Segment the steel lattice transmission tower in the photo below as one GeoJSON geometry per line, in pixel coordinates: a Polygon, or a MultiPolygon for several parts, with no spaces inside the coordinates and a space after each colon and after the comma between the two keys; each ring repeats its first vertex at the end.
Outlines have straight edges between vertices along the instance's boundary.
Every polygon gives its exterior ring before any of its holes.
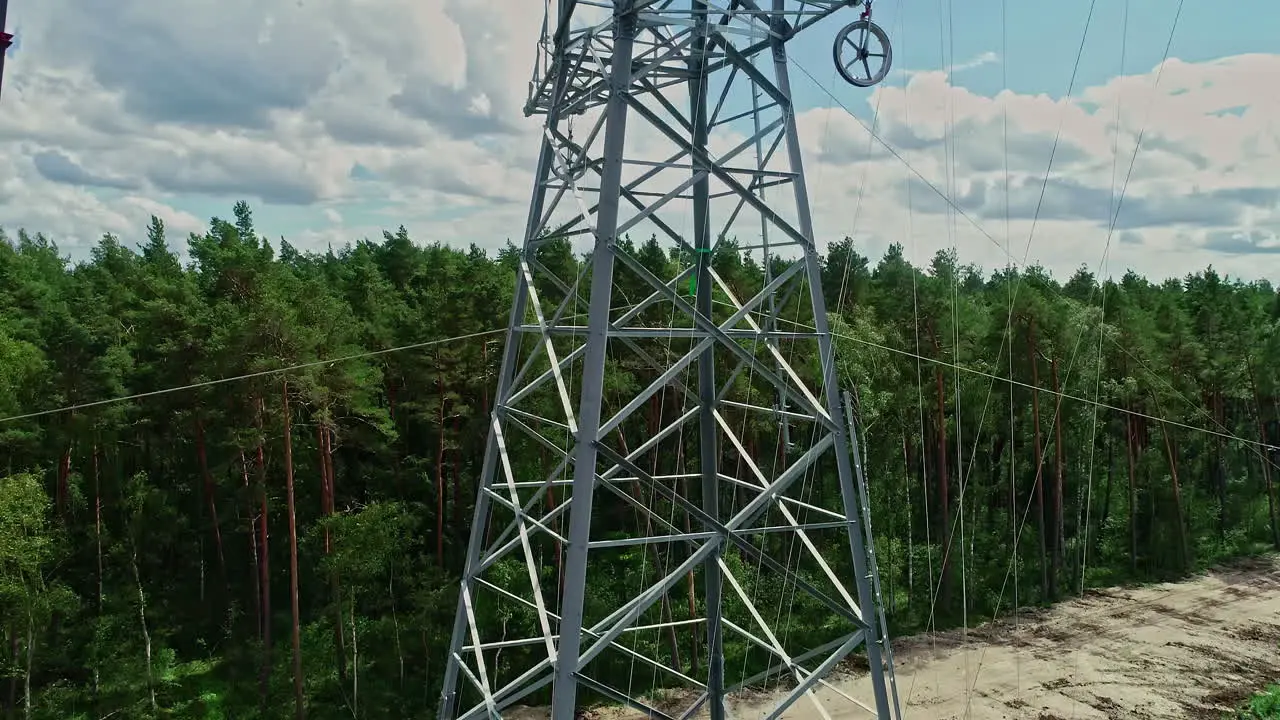
{"type": "MultiPolygon", "coordinates": [[[[653,718],[725,717],[727,693],[772,682],[781,694],[763,714],[773,719],[806,694],[825,717],[828,703],[850,697],[825,683],[824,676],[859,648],[870,666],[868,698],[856,701],[876,718],[898,716],[856,445],[849,431],[856,413],[839,386],[788,74],[787,46],[819,22],[854,3],[836,0],[656,0],[551,0],[526,112],[546,117],[508,331],[442,694],[441,719],[497,717],[514,706],[550,702],[553,720],[569,720],[589,701],[623,702],[653,718]],[[581,264],[564,251],[573,243],[590,253],[581,264]],[[584,15],[603,7],[595,26],[584,15]],[[630,234],[656,237],[637,246],[630,234]]],[[[865,15],[837,35],[837,63],[851,27],[884,37],[865,15]]]]}
{"type": "Polygon", "coordinates": [[[8,7],[8,0],[0,0],[0,84],[2,84],[3,78],[4,62],[7,51],[12,45],[14,37],[12,34],[5,32],[7,11],[8,7]]]}

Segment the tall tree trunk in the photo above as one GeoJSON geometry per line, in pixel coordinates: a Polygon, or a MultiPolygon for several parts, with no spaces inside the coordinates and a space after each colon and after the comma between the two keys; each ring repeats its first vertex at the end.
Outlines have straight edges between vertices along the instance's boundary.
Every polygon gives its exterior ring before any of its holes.
{"type": "Polygon", "coordinates": [[[1164,438],[1171,478],[1171,484],[1177,520],[1177,529],[1181,562],[1181,570],[1185,571],[1191,567],[1191,560],[1186,528],[1186,520],[1183,508],[1178,472],[1177,455],[1170,437],[1170,431],[1166,424],[1162,422],[1161,427],[1164,438]]]}
{"type": "Polygon", "coordinates": [[[992,445],[988,460],[989,481],[990,485],[985,510],[985,525],[988,532],[994,533],[996,529],[996,518],[1002,502],[1002,495],[1000,485],[1004,455],[1008,442],[1008,437],[1002,433],[992,437],[992,445]]]}
{"type": "MultiPolygon", "coordinates": [[[[1017,460],[1017,447],[1015,441],[1009,452],[1008,500],[1011,540],[1012,544],[1011,553],[1014,584],[1012,602],[1016,614],[1020,599],[1020,585],[1018,581],[1020,575],[1022,520],[1025,512],[1019,510],[1018,495],[1017,460]]],[[[1022,414],[1021,410],[1015,402],[1010,424],[1011,436],[1015,437],[1022,414]]],[[[1010,378],[1014,373],[1012,359],[1012,343],[1010,353],[1010,378]]],[[[1014,397],[1011,393],[1011,404],[1014,397]]]]}
{"type": "MultiPolygon", "coordinates": [[[[257,527],[258,519],[255,504],[251,498],[249,506],[249,535],[252,563],[251,581],[254,599],[253,604],[256,633],[260,642],[262,639],[263,619],[261,606],[262,596],[260,586],[260,556],[257,527]]],[[[242,449],[240,455],[242,469],[243,489],[248,497],[251,492],[251,485],[249,477],[249,464],[242,449]]]]}
{"type": "Polygon", "coordinates": [[[357,627],[355,619],[355,598],[353,592],[350,600],[351,606],[348,615],[351,624],[352,666],[351,678],[352,684],[352,712],[356,717],[360,717],[359,706],[359,656],[357,632],[357,627]]]}
{"type": "Polygon", "coordinates": [[[139,605],[138,610],[144,646],[147,685],[151,710],[153,714],[158,713],[158,706],[154,684],[152,643],[146,613],[146,599],[137,562],[137,542],[134,538],[131,550],[130,563],[135,582],[139,605]]]}
{"type": "Polygon", "coordinates": [[[907,514],[905,535],[907,539],[908,547],[906,555],[907,561],[907,579],[908,591],[906,596],[907,608],[909,612],[913,604],[914,592],[914,530],[913,523],[914,515],[912,511],[911,487],[914,476],[914,470],[911,458],[911,446],[909,442],[908,435],[904,428],[902,435],[902,445],[904,462],[906,501],[905,505],[907,514]]]}
{"type": "Polygon", "coordinates": [[[291,633],[295,714],[297,720],[305,720],[301,650],[300,645],[300,620],[295,496],[292,449],[290,405],[287,380],[282,380],[282,391],[283,442],[289,539],[290,573],[291,633]]]}
{"type": "Polygon", "coordinates": [[[1053,546],[1052,567],[1050,578],[1050,596],[1056,599],[1059,594],[1058,581],[1061,573],[1065,541],[1064,516],[1064,459],[1063,436],[1063,398],[1060,387],[1057,358],[1052,358],[1051,363],[1051,370],[1053,389],[1056,399],[1054,421],[1055,443],[1055,469],[1052,504],[1052,542],[1053,546]]]}
{"type": "Polygon", "coordinates": [[[1271,463],[1272,461],[1267,448],[1267,437],[1265,423],[1263,419],[1261,398],[1258,389],[1253,365],[1250,361],[1249,368],[1250,383],[1254,401],[1262,458],[1262,470],[1265,489],[1267,495],[1270,525],[1273,546],[1276,550],[1280,550],[1280,523],[1278,519],[1277,499],[1275,493],[1271,463]]]}
{"type": "MultiPolygon", "coordinates": [[[[747,452],[747,456],[754,459],[760,457],[756,433],[746,428],[746,420],[744,416],[744,425],[745,445],[747,452]]],[[[732,490],[733,502],[731,506],[732,513],[736,513],[749,502],[746,493],[746,489],[740,485],[735,484],[732,490]]]]}
{"type": "Polygon", "coordinates": [[[259,500],[258,542],[259,560],[258,564],[261,617],[262,622],[261,635],[263,646],[262,666],[260,670],[260,701],[262,712],[265,713],[269,698],[270,678],[272,667],[272,625],[270,567],[269,560],[269,511],[264,450],[264,402],[262,397],[256,397],[258,439],[256,450],[256,465],[259,500]]]}
{"type": "MultiPolygon", "coordinates": [[[[942,545],[942,563],[939,579],[939,604],[944,610],[950,608],[950,524],[949,479],[947,451],[947,432],[945,416],[945,400],[944,383],[941,366],[936,366],[935,371],[935,379],[937,408],[936,417],[937,433],[936,438],[937,468],[937,493],[940,509],[940,526],[939,541],[942,545]]],[[[941,362],[942,358],[941,346],[935,331],[934,323],[930,319],[929,330],[936,356],[941,362]]]]}
{"type": "MultiPolygon", "coordinates": [[[[699,671],[700,659],[700,643],[697,625],[689,624],[691,642],[689,655],[690,665],[689,676],[696,677],[699,671]]],[[[687,586],[687,602],[690,619],[697,618],[696,588],[694,573],[692,569],[686,574],[687,586]]],[[[685,449],[682,440],[677,440],[677,449],[674,467],[678,473],[684,466],[685,449]]],[[[690,496],[689,479],[683,478],[680,483],[680,491],[687,500],[690,496]]],[[[686,533],[692,533],[692,527],[690,513],[681,513],[684,517],[684,528],[686,533]]],[[[692,548],[688,552],[692,554],[692,548]]]]}
{"type": "MultiPolygon", "coordinates": [[[[405,497],[405,490],[402,477],[400,444],[398,439],[392,444],[393,466],[393,479],[397,492],[397,496],[403,501],[405,497]]],[[[388,379],[387,393],[389,408],[389,417],[394,428],[399,433],[399,426],[397,416],[397,403],[398,387],[394,378],[388,379]]]]}
{"type": "Polygon", "coordinates": [[[451,470],[453,478],[452,487],[452,533],[456,546],[465,546],[466,540],[467,521],[464,512],[462,484],[463,450],[462,414],[454,414],[453,428],[456,444],[454,450],[451,470]]]}
{"type": "Polygon", "coordinates": [[[56,506],[60,517],[65,521],[69,494],[69,481],[72,447],[70,442],[68,442],[60,460],[58,470],[56,490],[56,506]]]}
{"type": "Polygon", "coordinates": [[[211,521],[224,597],[229,593],[229,583],[216,500],[214,480],[209,470],[207,456],[204,425],[201,417],[197,414],[196,421],[196,441],[197,457],[202,477],[205,498],[211,521]]]}
{"type": "MultiPolygon", "coordinates": [[[[1227,475],[1224,465],[1224,457],[1222,439],[1222,435],[1214,435],[1213,440],[1214,447],[1213,468],[1213,473],[1218,499],[1218,533],[1220,539],[1225,539],[1228,523],[1227,475]]],[[[1214,417],[1217,427],[1221,429],[1226,427],[1224,400],[1220,389],[1215,387],[1211,395],[1214,417]]]]}
{"type": "Polygon", "coordinates": [[[1086,543],[1091,543],[1090,548],[1094,557],[1101,557],[1102,537],[1102,529],[1106,527],[1111,511],[1111,504],[1113,491],[1114,471],[1114,439],[1108,434],[1104,434],[1102,440],[1106,449],[1105,453],[1107,466],[1106,475],[1106,482],[1100,515],[1098,520],[1094,525],[1091,535],[1086,538],[1086,543]]]}
{"type": "Polygon", "coordinates": [[[445,489],[446,477],[444,465],[445,451],[445,401],[442,369],[437,371],[437,387],[439,398],[437,421],[439,430],[436,457],[436,560],[437,566],[443,568],[444,564],[445,504],[445,489]]]}
{"type": "Polygon", "coordinates": [[[406,675],[406,665],[396,603],[395,572],[394,558],[389,563],[388,594],[393,624],[393,634],[398,666],[399,690],[404,694],[406,675]]]}
{"type": "MultiPolygon", "coordinates": [[[[103,605],[104,601],[103,572],[104,568],[103,557],[102,530],[102,503],[100,471],[99,445],[95,443],[93,449],[93,456],[95,531],[96,561],[96,592],[95,605],[97,613],[96,623],[99,629],[102,625],[104,610],[103,605]]],[[[94,702],[100,716],[101,714],[100,679],[100,660],[95,649],[93,674],[94,702]]]]}
{"type": "Polygon", "coordinates": [[[21,662],[20,650],[21,646],[16,622],[10,629],[9,642],[9,653],[13,669],[10,676],[7,707],[8,708],[7,717],[13,720],[17,719],[17,694],[19,683],[23,677],[19,669],[21,662]]]}
{"type": "MultiPolygon", "coordinates": [[[[317,426],[317,437],[319,456],[319,463],[322,477],[321,512],[326,519],[331,518],[335,512],[334,491],[334,472],[332,458],[332,434],[326,422],[322,420],[317,426]]],[[[344,622],[342,610],[342,595],[339,577],[336,569],[330,571],[330,591],[335,613],[335,622],[333,630],[334,645],[336,649],[336,660],[337,672],[340,683],[345,684],[346,676],[346,659],[344,622]]],[[[323,532],[324,553],[326,557],[331,556],[333,547],[332,530],[326,522],[323,532]]]]}
{"type": "Polygon", "coordinates": [[[24,682],[24,720],[32,720],[33,714],[33,685],[32,681],[35,649],[35,623],[32,611],[28,607],[25,667],[24,682]]]}
{"type": "MultiPolygon", "coordinates": [[[[653,515],[649,512],[642,512],[636,507],[633,515],[636,525],[636,531],[640,537],[653,537],[653,515]],[[643,513],[643,527],[640,519],[643,513]]],[[[681,668],[678,636],[674,625],[668,625],[668,637],[672,654],[671,667],[681,668]]],[[[638,478],[633,478],[630,484],[630,492],[640,506],[653,508],[652,497],[646,498],[638,478]]],[[[648,543],[646,552],[651,555],[654,571],[660,578],[664,573],[660,553],[655,544],[648,543]]],[[[663,592],[660,598],[660,621],[670,623],[672,620],[669,592],[663,592]]],[[[620,428],[619,435],[622,454],[625,458],[631,454],[624,435],[620,428]]],[[[645,576],[640,582],[646,584],[650,581],[645,576]]]]}
{"type": "Polygon", "coordinates": [[[481,389],[482,393],[482,416],[487,423],[490,415],[489,399],[488,362],[488,341],[481,343],[482,353],[482,363],[484,371],[482,375],[481,389]]]}
{"type": "Polygon", "coordinates": [[[1037,518],[1038,535],[1042,581],[1041,588],[1050,597],[1056,579],[1051,579],[1050,566],[1047,549],[1047,534],[1043,479],[1043,446],[1038,391],[1038,369],[1035,330],[1035,321],[1032,317],[1028,322],[1027,352],[1032,374],[1032,403],[1034,434],[1035,483],[1034,488],[1037,518]]]}
{"type": "Polygon", "coordinates": [[[1131,575],[1137,576],[1137,494],[1136,483],[1137,441],[1135,433],[1135,422],[1133,416],[1130,412],[1125,412],[1127,450],[1126,454],[1128,466],[1128,492],[1129,516],[1128,520],[1129,538],[1129,554],[1131,575]]]}
{"type": "MultiPolygon", "coordinates": [[[[563,549],[561,541],[557,538],[554,542],[554,563],[556,574],[557,597],[562,597],[564,576],[563,569],[563,549]]],[[[557,506],[557,486],[553,484],[547,488],[547,514],[554,512],[557,506]]],[[[562,527],[563,529],[562,515],[557,515],[553,521],[552,526],[558,537],[563,537],[562,527]]],[[[486,540],[486,546],[490,544],[486,540]]]]}

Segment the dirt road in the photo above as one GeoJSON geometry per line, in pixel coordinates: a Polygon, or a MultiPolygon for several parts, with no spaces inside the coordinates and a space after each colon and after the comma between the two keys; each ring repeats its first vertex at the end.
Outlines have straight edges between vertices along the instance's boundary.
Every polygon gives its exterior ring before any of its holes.
{"type": "MultiPolygon", "coordinates": [[[[1219,718],[1250,692],[1269,681],[1280,681],[1280,562],[1272,559],[1248,561],[1186,582],[1138,588],[1097,591],[1031,616],[1023,614],[1016,630],[1011,622],[969,630],[967,643],[959,631],[906,639],[895,643],[898,690],[906,720],[995,719],[1072,720],[1219,718]]],[[[824,689],[817,694],[833,717],[843,720],[870,716],[837,693],[824,689]]],[[[831,683],[859,700],[870,697],[866,678],[844,676],[831,683]]],[[[784,717],[819,718],[811,702],[802,699],[784,717]]],[[[735,710],[736,718],[762,717],[758,703],[743,702],[735,710]]]]}

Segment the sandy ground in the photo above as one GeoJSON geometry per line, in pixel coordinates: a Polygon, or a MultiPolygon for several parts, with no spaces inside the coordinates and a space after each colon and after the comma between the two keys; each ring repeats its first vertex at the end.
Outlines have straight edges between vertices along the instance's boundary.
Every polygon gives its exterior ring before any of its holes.
{"type": "MultiPolygon", "coordinates": [[[[1255,690],[1280,679],[1280,557],[1243,561],[1182,583],[1095,591],[1047,610],[1020,611],[1016,628],[1012,617],[981,627],[900,639],[894,643],[897,684],[904,719],[911,720],[1121,720],[1219,719],[1255,690]]],[[[828,678],[835,690],[819,687],[816,694],[834,720],[859,720],[873,716],[841,695],[868,702],[871,696],[865,672],[844,672],[828,678]]],[[[774,705],[764,693],[741,694],[731,700],[731,717],[741,720],[764,718],[774,705]]],[[[584,714],[584,720],[630,720],[643,716],[624,708],[600,708],[584,714]]],[[[816,720],[821,717],[810,700],[802,698],[782,716],[791,720],[816,720]]],[[[517,707],[503,714],[518,720],[540,720],[548,716],[547,708],[517,707]]],[[[668,697],[656,704],[662,711],[678,715],[692,697],[668,697]]]]}
{"type": "MultiPolygon", "coordinates": [[[[1243,562],[1185,582],[1137,588],[1096,591],[1041,612],[1021,613],[1017,628],[1005,621],[964,632],[956,631],[903,639],[895,643],[897,686],[905,719],[921,720],[1029,718],[1035,720],[1075,720],[1219,718],[1255,689],[1280,679],[1280,561],[1273,558],[1243,562]]],[[[834,719],[871,717],[835,691],[823,688],[816,693],[834,719]]],[[[867,677],[832,677],[832,684],[848,695],[863,700],[871,697],[867,677]]],[[[733,715],[745,719],[765,715],[758,698],[737,703],[733,715]]],[[[820,718],[811,701],[801,699],[783,717],[820,718]]]]}

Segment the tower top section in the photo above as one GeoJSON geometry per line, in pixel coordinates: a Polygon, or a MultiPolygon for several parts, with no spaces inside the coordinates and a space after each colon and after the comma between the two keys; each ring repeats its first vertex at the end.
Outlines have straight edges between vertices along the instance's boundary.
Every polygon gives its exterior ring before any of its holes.
{"type": "Polygon", "coordinates": [[[608,72],[612,59],[616,32],[620,22],[635,23],[634,76],[643,81],[632,91],[655,92],[692,79],[691,61],[702,61],[693,57],[695,46],[706,54],[707,65],[698,67],[708,75],[741,64],[761,52],[781,45],[841,10],[862,7],[861,17],[837,34],[833,57],[844,79],[862,88],[879,82],[888,72],[891,56],[886,42],[883,54],[877,56],[867,50],[866,43],[856,44],[855,26],[873,27],[882,38],[884,34],[870,22],[871,3],[860,0],[727,0],[618,0],[608,3],[598,0],[544,0],[544,19],[524,114],[528,115],[547,114],[554,107],[559,114],[576,115],[605,102],[609,93],[608,72]],[[849,66],[866,65],[866,76],[849,72],[849,66]],[[868,61],[874,57],[882,67],[874,73],[868,61]],[[564,87],[558,91],[556,80],[564,69],[564,87]],[[708,36],[703,44],[696,43],[702,27],[708,36]]]}

